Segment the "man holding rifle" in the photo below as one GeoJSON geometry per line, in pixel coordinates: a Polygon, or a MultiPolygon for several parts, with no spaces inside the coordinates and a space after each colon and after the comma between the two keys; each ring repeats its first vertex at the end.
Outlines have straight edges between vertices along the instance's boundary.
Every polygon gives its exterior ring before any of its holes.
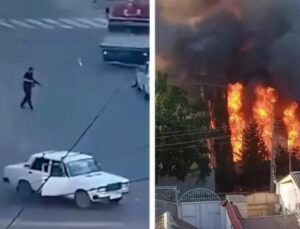
{"type": "Polygon", "coordinates": [[[25,95],[24,99],[23,100],[20,105],[23,110],[26,103],[28,103],[29,106],[32,111],[33,109],[33,107],[31,99],[31,91],[34,86],[37,85],[41,86],[41,85],[38,81],[33,78],[33,67],[29,67],[28,71],[25,73],[23,81],[23,88],[25,95]]]}

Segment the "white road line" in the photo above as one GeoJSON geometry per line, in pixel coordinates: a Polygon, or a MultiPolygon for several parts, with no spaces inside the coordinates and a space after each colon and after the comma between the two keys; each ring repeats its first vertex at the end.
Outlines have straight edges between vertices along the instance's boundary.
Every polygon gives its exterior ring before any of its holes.
{"type": "Polygon", "coordinates": [[[40,21],[33,19],[27,19],[24,21],[26,21],[32,24],[42,27],[46,29],[53,29],[56,28],[52,26],[44,23],[40,21]]]}
{"type": "Polygon", "coordinates": [[[15,19],[11,19],[10,22],[16,25],[26,28],[31,29],[35,29],[35,27],[30,25],[26,23],[15,19]]]}
{"type": "Polygon", "coordinates": [[[2,19],[0,19],[0,26],[7,27],[5,28],[15,29],[16,27],[11,25],[7,23],[2,19]]]}
{"type": "MultiPolygon", "coordinates": [[[[101,228],[123,228],[126,224],[122,222],[77,222],[73,221],[71,222],[52,222],[26,221],[18,220],[15,224],[16,228],[20,227],[31,228],[38,228],[40,229],[45,228],[49,229],[50,228],[55,228],[59,229],[64,228],[80,228],[78,229],[87,228],[94,228],[92,229],[101,228]]],[[[3,222],[1,219],[0,226],[6,226],[7,222],[3,222]]]]}
{"type": "Polygon", "coordinates": [[[81,28],[87,29],[91,27],[90,26],[84,25],[70,19],[64,18],[62,18],[58,20],[67,24],[69,24],[76,27],[81,28]]]}
{"type": "Polygon", "coordinates": [[[44,21],[50,24],[52,24],[56,26],[58,26],[62,28],[68,29],[72,29],[75,28],[69,25],[66,25],[52,19],[44,18],[46,19],[41,19],[44,21]]]}
{"type": "Polygon", "coordinates": [[[107,19],[101,18],[93,18],[92,20],[104,25],[105,26],[107,27],[108,26],[108,22],[107,19]]]}
{"type": "Polygon", "coordinates": [[[104,25],[100,23],[101,24],[92,21],[88,19],[82,18],[77,18],[76,21],[81,22],[81,23],[89,25],[96,28],[101,28],[105,27],[104,25]]]}

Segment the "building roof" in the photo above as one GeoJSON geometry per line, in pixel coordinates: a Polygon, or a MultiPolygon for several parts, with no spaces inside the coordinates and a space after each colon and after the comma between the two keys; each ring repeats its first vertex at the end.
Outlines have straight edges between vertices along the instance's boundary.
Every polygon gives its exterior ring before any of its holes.
{"type": "Polygon", "coordinates": [[[296,171],[292,172],[288,175],[279,181],[278,183],[281,184],[287,183],[293,181],[293,182],[297,187],[300,191],[300,171],[296,171]]]}
{"type": "Polygon", "coordinates": [[[300,189],[300,171],[294,171],[296,172],[291,172],[290,174],[292,178],[296,185],[297,185],[298,189],[300,189]]]}
{"type": "MultiPolygon", "coordinates": [[[[50,160],[59,161],[69,152],[67,151],[60,151],[50,150],[48,151],[40,152],[32,155],[32,157],[43,157],[50,160]]],[[[90,155],[78,152],[70,152],[66,158],[64,160],[66,163],[71,161],[87,159],[93,158],[90,155]]]]}
{"type": "Polygon", "coordinates": [[[128,48],[149,48],[149,37],[150,36],[141,34],[139,35],[123,33],[113,33],[106,36],[101,44],[101,46],[112,46],[128,48]]]}
{"type": "Polygon", "coordinates": [[[226,201],[224,202],[223,202],[222,206],[226,208],[228,216],[233,227],[233,229],[243,229],[243,226],[241,222],[242,218],[242,217],[237,207],[233,204],[230,202],[226,201]]]}
{"type": "Polygon", "coordinates": [[[280,215],[276,216],[259,217],[251,218],[245,218],[244,221],[245,228],[250,229],[256,229],[260,228],[267,229],[281,229],[285,228],[290,229],[298,229],[300,228],[298,224],[297,217],[293,215],[280,215]]]}

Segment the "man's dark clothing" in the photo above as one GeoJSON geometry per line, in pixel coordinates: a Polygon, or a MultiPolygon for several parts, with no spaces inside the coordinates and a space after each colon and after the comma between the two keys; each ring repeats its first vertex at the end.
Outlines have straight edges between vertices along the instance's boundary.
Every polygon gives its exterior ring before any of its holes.
{"type": "Polygon", "coordinates": [[[26,72],[24,76],[23,87],[24,93],[25,91],[25,96],[21,104],[21,107],[24,108],[24,106],[27,102],[29,106],[33,111],[33,106],[31,100],[31,91],[33,87],[37,84],[39,85],[39,82],[34,79],[33,77],[33,73],[29,72],[26,72]]]}

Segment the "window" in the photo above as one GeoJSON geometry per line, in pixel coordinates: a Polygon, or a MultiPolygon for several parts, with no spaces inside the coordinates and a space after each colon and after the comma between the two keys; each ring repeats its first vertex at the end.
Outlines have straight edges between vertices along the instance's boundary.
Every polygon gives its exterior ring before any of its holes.
{"type": "Polygon", "coordinates": [[[46,168],[45,166],[46,172],[48,168],[47,168],[48,166],[47,165],[49,164],[49,160],[44,158],[36,158],[31,166],[31,169],[34,170],[42,171],[42,165],[45,164],[46,164],[46,168]]]}
{"type": "Polygon", "coordinates": [[[51,168],[50,176],[55,177],[61,177],[65,176],[63,164],[59,162],[53,162],[51,168]]]}
{"type": "Polygon", "coordinates": [[[90,173],[97,172],[101,171],[101,169],[93,159],[83,159],[85,160],[81,160],[70,162],[68,164],[68,168],[71,176],[85,175],[90,173]]]}

